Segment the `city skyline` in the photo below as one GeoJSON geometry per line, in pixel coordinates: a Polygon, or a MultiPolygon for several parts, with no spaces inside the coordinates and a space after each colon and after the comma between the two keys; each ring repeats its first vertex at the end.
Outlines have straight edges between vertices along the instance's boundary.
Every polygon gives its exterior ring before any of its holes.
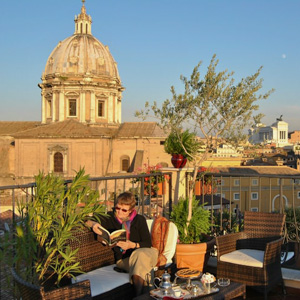
{"type": "MultiPolygon", "coordinates": [[[[220,61],[219,70],[227,69],[235,72],[234,77],[237,81],[256,72],[259,67],[264,66],[260,77],[264,78],[262,93],[274,88],[275,92],[264,102],[259,102],[261,112],[267,116],[261,120],[267,125],[271,125],[282,114],[283,120],[289,123],[289,131],[300,130],[298,118],[300,111],[299,94],[297,87],[300,77],[298,70],[300,66],[299,37],[300,20],[298,14],[300,7],[299,1],[216,1],[179,0],[151,1],[123,0],[107,1],[85,0],[86,11],[92,18],[92,34],[104,44],[108,46],[118,66],[122,82],[126,89],[123,94],[122,109],[122,121],[141,121],[133,117],[135,110],[143,108],[146,101],[160,103],[171,96],[170,88],[173,84],[178,92],[182,90],[182,84],[179,79],[180,75],[189,76],[198,62],[203,60],[202,74],[206,74],[206,68],[215,53],[220,61]]],[[[57,44],[74,33],[74,16],[80,12],[82,2],[78,0],[51,1],[52,6],[44,2],[34,0],[23,2],[12,0],[1,4],[3,13],[0,23],[3,30],[0,52],[1,82],[0,98],[1,104],[0,121],[28,121],[41,120],[41,103],[40,90],[37,86],[50,54],[57,44]]]]}

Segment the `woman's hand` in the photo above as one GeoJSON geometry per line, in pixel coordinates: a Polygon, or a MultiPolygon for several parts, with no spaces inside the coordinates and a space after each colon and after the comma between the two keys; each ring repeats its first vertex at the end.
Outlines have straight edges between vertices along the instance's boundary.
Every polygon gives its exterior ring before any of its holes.
{"type": "Polygon", "coordinates": [[[137,244],[136,243],[129,240],[125,241],[119,241],[116,245],[124,250],[133,249],[135,249],[137,244]]]}
{"type": "Polygon", "coordinates": [[[92,224],[92,229],[96,234],[101,235],[102,235],[102,231],[100,229],[100,224],[96,222],[94,222],[93,226],[92,224]]]}

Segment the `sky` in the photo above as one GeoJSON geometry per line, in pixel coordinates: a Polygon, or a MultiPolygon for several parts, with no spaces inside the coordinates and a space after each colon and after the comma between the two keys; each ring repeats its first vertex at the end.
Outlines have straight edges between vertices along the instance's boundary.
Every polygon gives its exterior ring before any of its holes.
{"type": "MultiPolygon", "coordinates": [[[[214,53],[219,60],[218,70],[234,71],[236,81],[253,74],[263,65],[261,76],[263,83],[262,94],[273,88],[275,92],[266,100],[258,102],[261,111],[265,116],[262,120],[266,125],[270,125],[283,114],[283,120],[289,123],[289,131],[300,130],[300,71],[300,0],[133,0],[86,0],[85,4],[87,12],[92,18],[92,34],[104,44],[109,46],[110,51],[117,63],[123,86],[127,89],[123,92],[122,109],[122,122],[141,121],[134,117],[134,112],[143,108],[146,101],[161,103],[167,98],[171,98],[170,88],[172,84],[178,92],[182,91],[183,86],[180,80],[180,74],[189,77],[199,61],[203,62],[200,70],[203,75],[214,53]]],[[[49,55],[58,43],[74,33],[74,16],[80,13],[82,4],[81,0],[53,0],[49,1],[33,0],[0,0],[1,10],[0,26],[1,30],[0,59],[0,121],[41,121],[41,98],[39,84],[49,55]]]]}

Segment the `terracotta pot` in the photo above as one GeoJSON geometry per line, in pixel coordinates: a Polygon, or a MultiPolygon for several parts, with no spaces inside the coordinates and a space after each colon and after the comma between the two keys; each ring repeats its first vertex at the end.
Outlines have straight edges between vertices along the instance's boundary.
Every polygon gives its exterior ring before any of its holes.
{"type": "Polygon", "coordinates": [[[212,192],[212,185],[210,184],[204,184],[203,186],[202,181],[196,181],[195,184],[194,191],[195,195],[202,195],[202,193],[207,194],[211,194],[212,192]]]}
{"type": "Polygon", "coordinates": [[[176,168],[182,168],[186,165],[187,159],[187,158],[180,154],[173,154],[171,160],[171,162],[175,169],[176,168]]]}
{"type": "Polygon", "coordinates": [[[157,195],[164,195],[166,192],[166,186],[164,182],[161,182],[157,184],[158,188],[157,193],[157,195]]]}
{"type": "Polygon", "coordinates": [[[177,244],[176,247],[176,264],[178,269],[183,268],[187,268],[194,269],[198,270],[202,272],[206,265],[208,261],[210,254],[211,250],[212,250],[215,243],[215,238],[212,238],[210,241],[196,244],[177,244]]]}
{"type": "MultiPolygon", "coordinates": [[[[151,196],[162,195],[164,195],[166,192],[166,187],[164,183],[165,182],[160,182],[156,184],[152,183],[151,186],[151,196]]],[[[150,188],[149,190],[148,186],[148,183],[145,183],[144,186],[144,195],[149,195],[150,188]]]]}

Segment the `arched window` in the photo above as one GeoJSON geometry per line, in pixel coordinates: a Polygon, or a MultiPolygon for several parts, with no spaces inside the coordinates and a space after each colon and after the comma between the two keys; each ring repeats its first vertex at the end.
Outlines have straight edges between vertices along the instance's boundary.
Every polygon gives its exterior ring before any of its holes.
{"type": "Polygon", "coordinates": [[[121,171],[125,171],[128,172],[130,165],[130,160],[128,156],[122,156],[121,159],[121,171]]]}
{"type": "Polygon", "coordinates": [[[54,172],[57,172],[62,173],[63,171],[63,154],[59,152],[56,152],[54,155],[54,172]]]}

